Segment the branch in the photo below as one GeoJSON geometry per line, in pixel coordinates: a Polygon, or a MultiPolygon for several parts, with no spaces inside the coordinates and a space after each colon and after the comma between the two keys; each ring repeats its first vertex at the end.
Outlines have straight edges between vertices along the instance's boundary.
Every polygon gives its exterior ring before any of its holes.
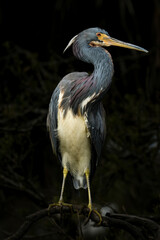
{"type": "MultiPolygon", "coordinates": [[[[158,240],[160,236],[160,225],[149,219],[145,218],[143,218],[131,215],[119,214],[110,214],[102,218],[102,221],[99,226],[108,227],[112,227],[120,229],[122,229],[127,232],[131,234],[136,240],[144,240],[149,238],[147,237],[152,237],[152,239],[158,240]],[[149,232],[149,233],[153,235],[147,235],[145,234],[149,232]]],[[[82,215],[86,217],[88,217],[89,213],[89,211],[88,207],[83,207],[80,205],[72,205],[72,207],[71,207],[64,205],[60,206],[56,205],[49,209],[45,209],[38,211],[33,214],[26,217],[25,221],[15,233],[9,237],[4,240],[18,240],[22,238],[27,232],[34,223],[41,219],[45,217],[52,217],[56,214],[63,214],[67,213],[72,214],[77,214],[82,215]]],[[[90,219],[96,224],[98,224],[100,219],[96,212],[92,211],[90,215],[90,219]]]]}
{"type": "Polygon", "coordinates": [[[154,239],[160,239],[160,225],[154,221],[149,218],[145,218],[132,215],[120,214],[111,214],[110,217],[113,218],[120,219],[128,222],[129,223],[133,224],[142,228],[142,227],[149,231],[154,237],[154,239]]]}

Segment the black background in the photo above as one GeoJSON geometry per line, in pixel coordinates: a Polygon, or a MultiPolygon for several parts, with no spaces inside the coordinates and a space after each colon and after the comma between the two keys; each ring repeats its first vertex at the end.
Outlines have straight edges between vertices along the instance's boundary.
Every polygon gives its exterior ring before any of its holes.
{"type": "MultiPolygon", "coordinates": [[[[111,203],[120,212],[130,213],[140,215],[158,215],[160,211],[160,190],[160,107],[160,4],[159,0],[149,1],[117,0],[107,1],[102,0],[86,1],[61,0],[49,1],[0,1],[0,209],[1,213],[0,222],[1,227],[0,235],[2,239],[17,229],[23,221],[25,216],[47,206],[49,202],[57,202],[59,197],[62,178],[62,169],[52,152],[48,134],[45,126],[48,106],[52,92],[59,81],[66,74],[73,71],[92,71],[92,67],[80,62],[74,58],[70,49],[63,55],[63,51],[71,38],[82,30],[91,27],[98,27],[106,29],[112,37],[138,45],[148,50],[148,54],[111,46],[109,50],[113,58],[115,69],[112,86],[104,100],[107,117],[107,137],[101,160],[91,186],[92,192],[93,204],[97,204],[100,208],[111,203]]],[[[64,195],[66,202],[87,204],[87,191],[82,190],[78,192],[73,189],[72,182],[68,177],[64,195]]],[[[45,221],[32,228],[28,235],[39,236],[55,228],[45,221]]],[[[58,233],[54,233],[42,239],[63,239],[58,233]]],[[[108,233],[108,239],[122,239],[113,237],[108,233]]],[[[72,235],[75,239],[76,232],[72,235]]],[[[122,236],[126,240],[128,236],[122,236]]]]}

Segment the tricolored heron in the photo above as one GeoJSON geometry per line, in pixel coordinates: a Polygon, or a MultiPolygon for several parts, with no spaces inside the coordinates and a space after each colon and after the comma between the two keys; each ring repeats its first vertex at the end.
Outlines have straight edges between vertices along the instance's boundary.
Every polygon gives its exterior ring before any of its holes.
{"type": "Polygon", "coordinates": [[[100,158],[101,152],[104,142],[106,133],[105,120],[105,112],[101,101],[104,95],[107,91],[111,83],[113,74],[113,63],[111,55],[104,47],[117,46],[147,52],[145,49],[138,46],[120,41],[111,37],[108,32],[99,28],[90,28],[81,32],[71,39],[65,50],[72,45],[73,49],[73,54],[80,60],[94,65],[94,70],[92,74],[89,74],[85,72],[74,72],[67,75],[60,81],[53,93],[51,98],[47,120],[47,125],[49,129],[50,137],[53,149],[61,163],[63,168],[63,179],[60,197],[59,204],[63,204],[63,195],[66,177],[68,172],[69,171],[73,178],[73,184],[75,189],[84,188],[84,189],[88,188],[88,197],[89,201],[88,206],[91,212],[92,208],[91,194],[90,187],[90,180],[93,176],[100,158]]]}

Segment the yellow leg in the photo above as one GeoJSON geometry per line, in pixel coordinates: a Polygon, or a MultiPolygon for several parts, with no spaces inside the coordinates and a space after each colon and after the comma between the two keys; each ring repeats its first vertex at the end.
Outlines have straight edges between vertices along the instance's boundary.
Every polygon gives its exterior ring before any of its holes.
{"type": "Polygon", "coordinates": [[[63,201],[63,197],[65,182],[68,172],[68,169],[65,167],[64,166],[63,173],[63,179],[61,191],[60,198],[58,203],[60,203],[60,205],[63,201]]]}
{"type": "Polygon", "coordinates": [[[93,211],[97,214],[99,218],[99,222],[98,225],[100,225],[102,221],[102,219],[101,214],[97,211],[92,209],[92,205],[91,194],[90,185],[89,178],[90,172],[88,168],[85,173],[87,182],[88,194],[88,207],[90,211],[89,212],[88,219],[87,220],[88,222],[91,212],[93,211]]]}
{"type": "Polygon", "coordinates": [[[51,203],[49,206],[49,211],[52,207],[56,206],[60,206],[64,205],[72,207],[72,205],[70,204],[64,203],[63,200],[63,196],[65,184],[65,182],[68,172],[68,170],[65,166],[63,169],[63,179],[62,184],[60,197],[58,203],[51,203]]]}
{"type": "Polygon", "coordinates": [[[90,185],[89,178],[89,174],[90,172],[88,168],[85,173],[87,182],[88,194],[88,207],[90,210],[91,212],[92,209],[92,205],[91,194],[90,185]]]}

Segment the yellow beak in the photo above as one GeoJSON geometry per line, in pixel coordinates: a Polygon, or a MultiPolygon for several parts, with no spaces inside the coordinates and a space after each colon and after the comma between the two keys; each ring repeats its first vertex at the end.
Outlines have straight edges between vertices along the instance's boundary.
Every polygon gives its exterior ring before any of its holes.
{"type": "Polygon", "coordinates": [[[126,48],[132,49],[140,51],[147,53],[148,51],[145,49],[141,47],[128,43],[118,40],[109,36],[105,34],[97,34],[98,39],[102,42],[99,42],[99,46],[107,46],[105,47],[112,46],[116,46],[126,48]]]}

